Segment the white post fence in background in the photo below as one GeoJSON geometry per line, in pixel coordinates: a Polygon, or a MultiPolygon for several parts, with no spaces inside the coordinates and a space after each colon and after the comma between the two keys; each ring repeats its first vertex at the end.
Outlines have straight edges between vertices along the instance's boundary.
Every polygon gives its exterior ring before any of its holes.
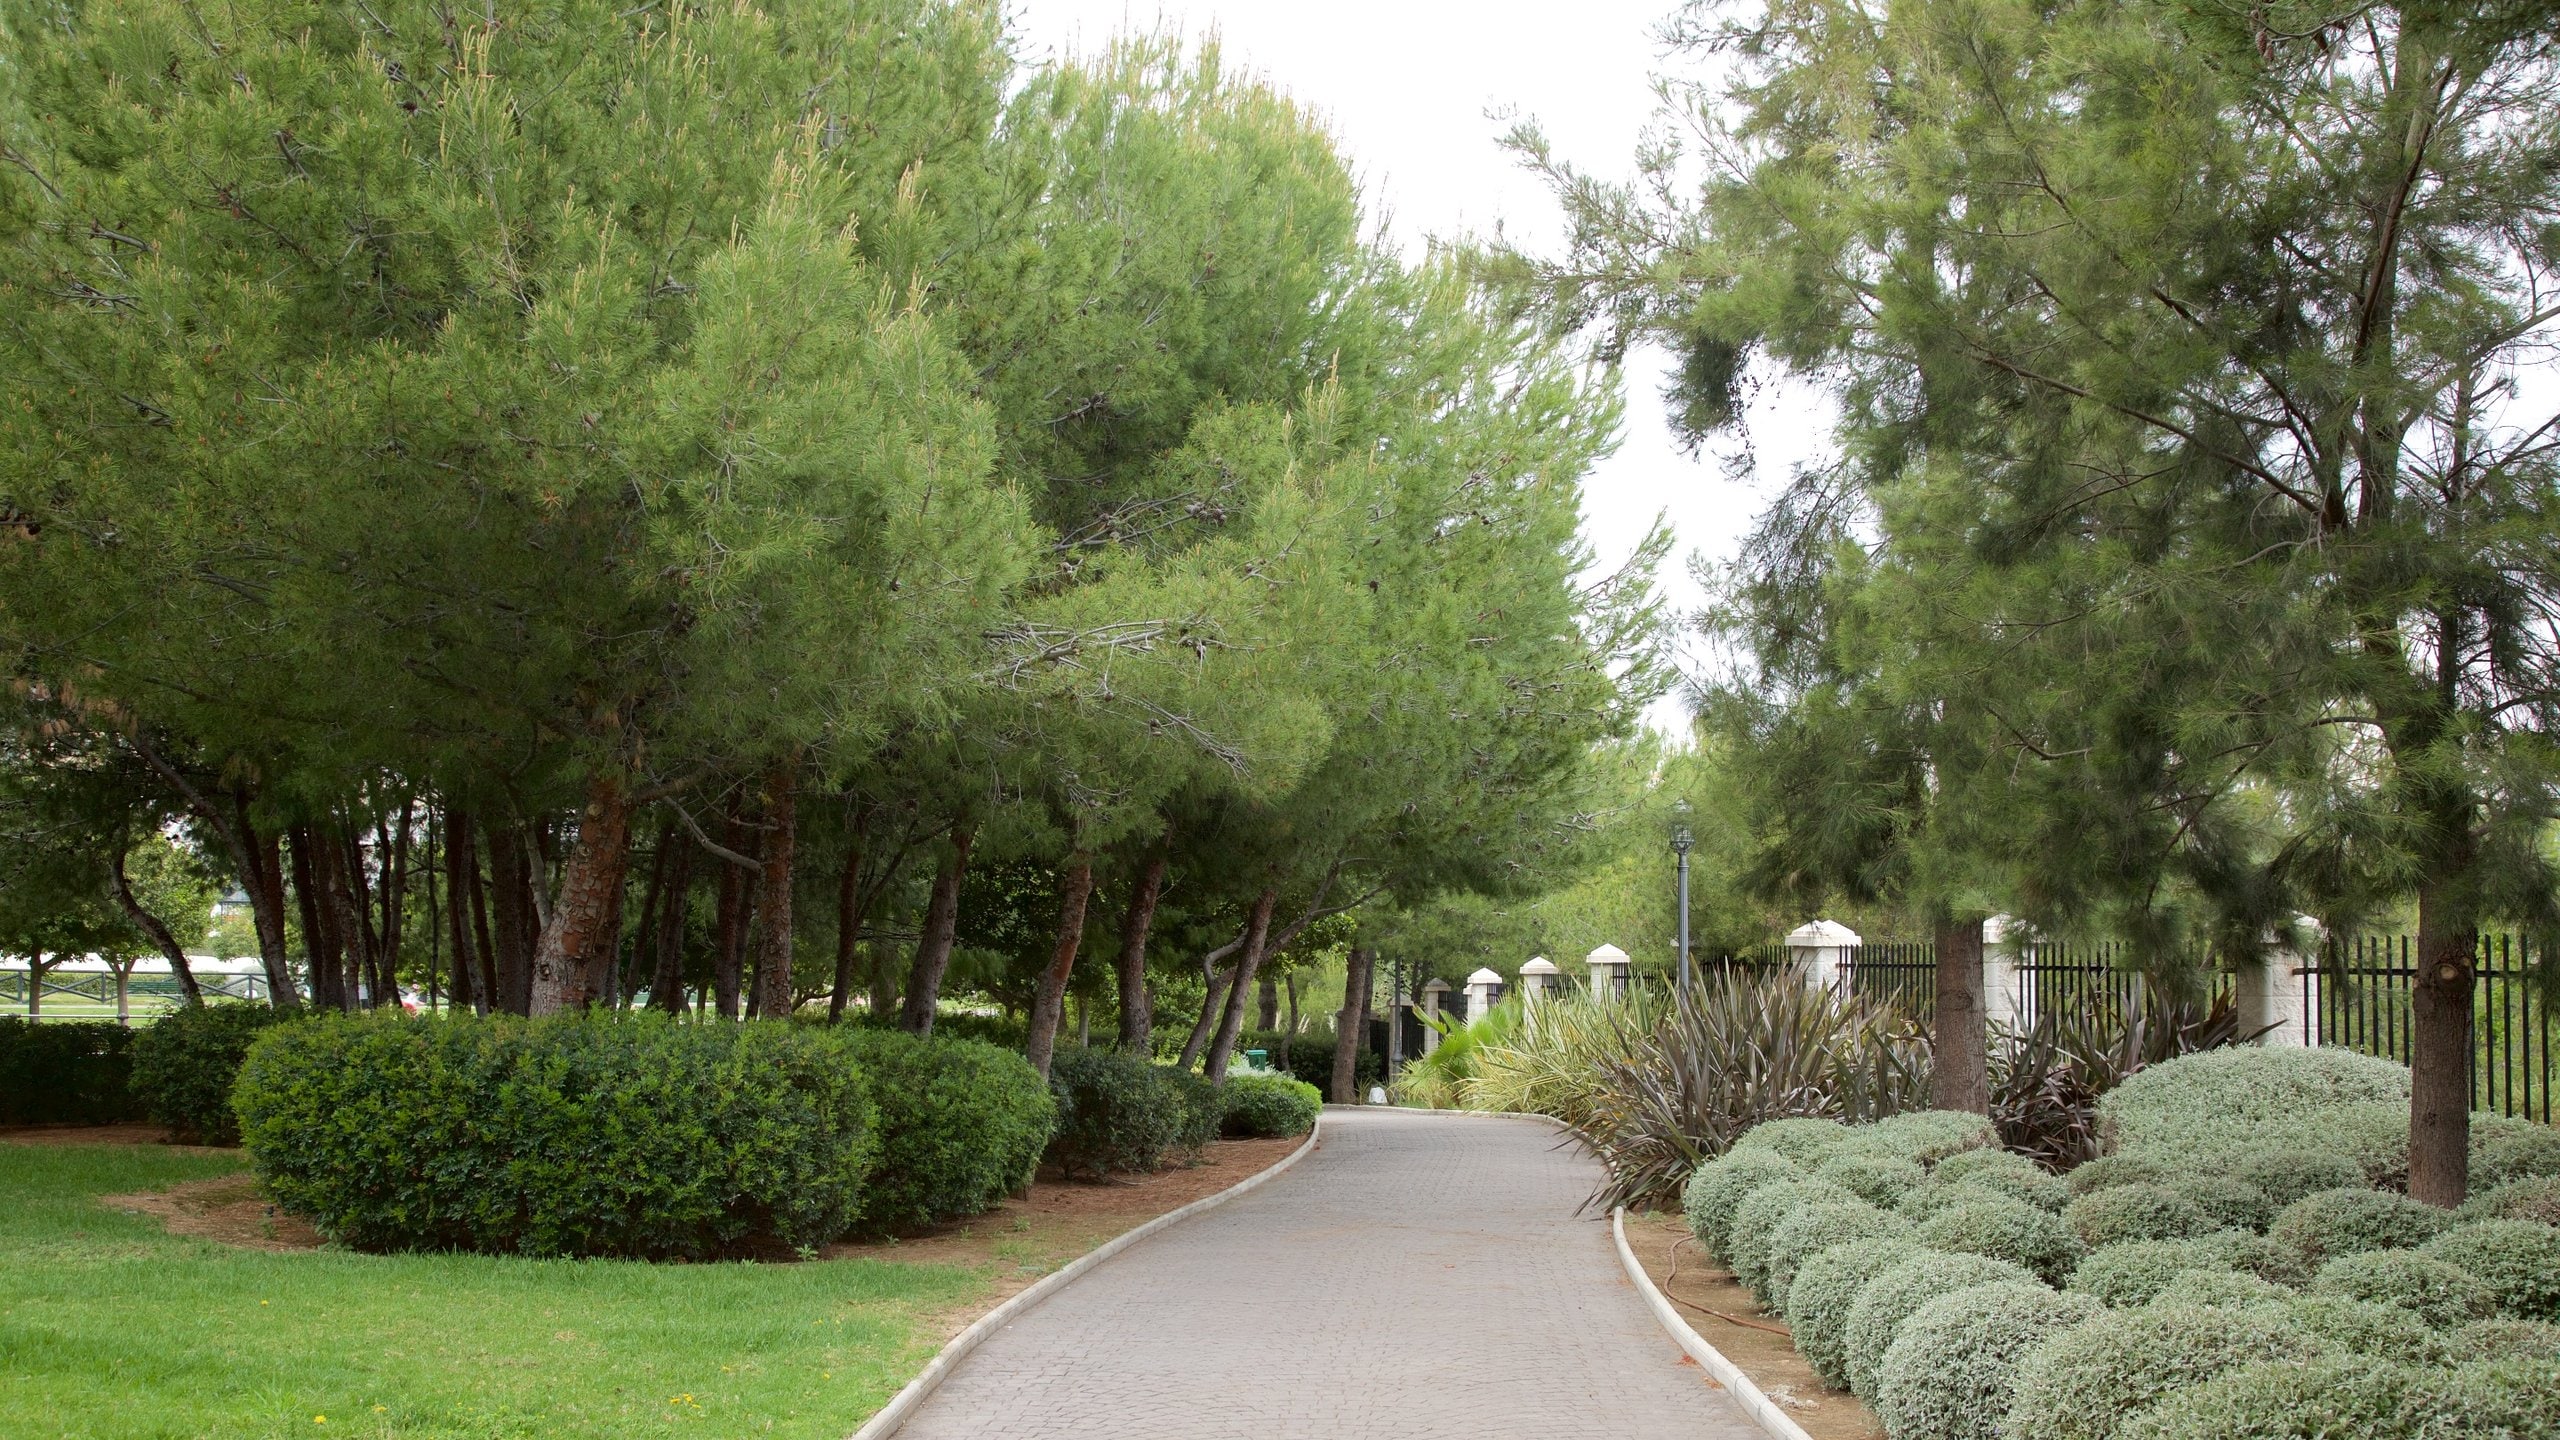
{"type": "Polygon", "coordinates": [[[1617,1000],[1626,995],[1629,982],[1630,958],[1626,952],[1612,944],[1604,943],[1590,952],[1586,958],[1592,996],[1598,1000],[1617,1000]]]}
{"type": "Polygon", "coordinates": [[[1466,999],[1466,1021],[1471,1025],[1492,1009],[1504,985],[1501,975],[1489,968],[1480,968],[1468,977],[1465,985],[1466,999]]]}
{"type": "Polygon", "coordinates": [[[1557,967],[1542,956],[1536,956],[1521,966],[1519,982],[1524,1005],[1535,1005],[1560,985],[1560,973],[1557,967]]]}
{"type": "Polygon", "coordinates": [[[1995,915],[1984,922],[1982,930],[1982,991],[1986,1023],[2023,1031],[2035,1022],[2035,1003],[2029,972],[2020,967],[2025,931],[2011,916],[1995,915]]]}
{"type": "Polygon", "coordinates": [[[1808,984],[1835,989],[1843,982],[1843,967],[1863,941],[1859,935],[1845,926],[1825,919],[1817,919],[1789,932],[1785,939],[1791,961],[1808,984]]]}
{"type": "MultiPolygon", "coordinates": [[[[1423,987],[1423,1011],[1428,1020],[1436,1021],[1441,1014],[1449,987],[1444,980],[1433,979],[1423,987]]],[[[1423,1053],[1427,1056],[1436,1050],[1441,1035],[1436,1024],[1426,1023],[1423,1034],[1423,1053]]]]}

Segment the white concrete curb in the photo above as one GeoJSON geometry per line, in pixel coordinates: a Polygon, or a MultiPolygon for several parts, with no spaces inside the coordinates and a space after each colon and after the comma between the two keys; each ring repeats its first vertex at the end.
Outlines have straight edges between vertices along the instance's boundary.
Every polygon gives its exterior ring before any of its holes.
{"type": "Polygon", "coordinates": [[[1774,1440],[1810,1440],[1810,1436],[1777,1405],[1740,1369],[1713,1347],[1689,1325],[1649,1276],[1627,1242],[1624,1231],[1624,1208],[1619,1206],[1612,1213],[1612,1234],[1622,1266],[1656,1318],[1680,1348],[1726,1388],[1746,1415],[1774,1440]]]}
{"type": "Polygon", "coordinates": [[[1323,1122],[1321,1115],[1303,1144],[1272,1166],[1229,1187],[1160,1216],[1114,1238],[1041,1279],[971,1324],[944,1346],[925,1368],[849,1438],[853,1440],[885,1440],[896,1433],[913,1411],[941,1385],[960,1362],[993,1335],[1071,1281],[1143,1239],[1182,1220],[1225,1203],[1265,1184],[1303,1159],[1318,1143],[1323,1122]]]}

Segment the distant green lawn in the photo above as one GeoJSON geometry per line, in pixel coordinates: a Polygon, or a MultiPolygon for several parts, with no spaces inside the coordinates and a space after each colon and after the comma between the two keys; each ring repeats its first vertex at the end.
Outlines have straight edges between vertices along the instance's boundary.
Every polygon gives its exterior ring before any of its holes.
{"type": "Polygon", "coordinates": [[[854,1260],[794,1265],[685,1265],[252,1251],[168,1235],[157,1220],[101,1206],[96,1199],[239,1171],[244,1161],[140,1146],[38,1147],[0,1143],[0,1436],[18,1437],[468,1437],[787,1436],[841,1440],[900,1387],[936,1348],[922,1318],[970,1300],[987,1282],[967,1269],[854,1260]]]}

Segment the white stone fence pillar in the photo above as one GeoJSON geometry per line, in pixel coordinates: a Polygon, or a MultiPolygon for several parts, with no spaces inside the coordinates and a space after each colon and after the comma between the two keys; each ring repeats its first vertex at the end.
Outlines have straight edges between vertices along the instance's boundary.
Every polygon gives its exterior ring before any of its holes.
{"type": "Polygon", "coordinates": [[[1791,962],[1809,985],[1840,991],[1845,983],[1845,969],[1854,951],[1862,945],[1862,937],[1845,926],[1825,919],[1816,919],[1790,932],[1785,938],[1791,962]]]}
{"type": "Polygon", "coordinates": [[[1535,1005],[1560,986],[1560,972],[1556,966],[1541,955],[1524,963],[1520,971],[1519,984],[1524,1005],[1535,1005]]]}
{"type": "Polygon", "coordinates": [[[1492,1009],[1504,986],[1502,976],[1489,968],[1481,968],[1468,977],[1466,983],[1466,1019],[1469,1025],[1480,1019],[1492,1009]]]}
{"type": "Polygon", "coordinates": [[[1996,915],[1983,922],[1982,991],[1986,1023],[2021,1032],[2033,1025],[2036,1017],[2031,971],[2020,964],[2026,952],[2024,927],[2011,916],[1996,915]]]}
{"type": "Polygon", "coordinates": [[[1611,1001],[1625,998],[1629,987],[1630,959],[1626,952],[1612,944],[1605,943],[1590,952],[1586,959],[1590,977],[1591,992],[1596,1000],[1611,1001]]]}
{"type": "Polygon", "coordinates": [[[2321,1042],[2321,993],[2324,977],[2320,971],[2323,931],[2312,917],[2299,917],[2297,924],[2302,940],[2277,935],[2262,962],[2242,964],[2234,978],[2236,1011],[2243,1031],[2266,1030],[2256,1043],[2268,1046],[2318,1046],[2321,1042]]]}
{"type": "MultiPolygon", "coordinates": [[[[1434,979],[1423,986],[1423,1009],[1427,1022],[1436,1021],[1441,1014],[1449,987],[1445,981],[1434,979]]],[[[1423,1053],[1427,1056],[1435,1050],[1441,1037],[1437,1024],[1426,1023],[1423,1034],[1423,1053]]]]}

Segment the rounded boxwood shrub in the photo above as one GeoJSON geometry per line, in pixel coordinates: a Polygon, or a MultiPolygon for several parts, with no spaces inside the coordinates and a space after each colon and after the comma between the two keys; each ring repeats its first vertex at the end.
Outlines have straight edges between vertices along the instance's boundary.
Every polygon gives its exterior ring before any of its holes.
{"type": "Polygon", "coordinates": [[[2263,1362],[2235,1368],[2161,1401],[2122,1427],[2123,1440],[2300,1440],[2304,1437],[2354,1437],[2358,1440],[2394,1440],[2414,1433],[2404,1428],[2405,1401],[2419,1371],[2409,1366],[2377,1357],[2336,1355],[2301,1361],[2263,1362]]]}
{"type": "Polygon", "coordinates": [[[2063,1219],[2085,1246],[2094,1249],[2126,1241],[2186,1238],[2209,1234],[2223,1228],[2192,1202],[2160,1182],[2130,1182],[2080,1196],[2064,1207],[2063,1219]]]}
{"type": "MultiPolygon", "coordinates": [[[[2324,1190],[2355,1187],[2369,1183],[2360,1166],[2350,1157],[2333,1151],[2289,1145],[2268,1145],[2245,1151],[2235,1158],[2231,1177],[2259,1189],[2276,1210],[2324,1190]]],[[[2264,1228],[2265,1221],[2253,1228],[2264,1228]]]]}
{"type": "Polygon", "coordinates": [[[2044,1342],[2028,1355],[2017,1371],[2006,1433],[2027,1440],[2113,1440],[2137,1414],[2161,1400],[2251,1363],[2308,1359],[2320,1352],[2319,1343],[2263,1309],[2154,1304],[2136,1308],[2110,1310],[2044,1342]]]}
{"type": "Polygon", "coordinates": [[[2029,1160],[2005,1150],[1985,1149],[1961,1152],[1940,1162],[1930,1173],[1931,1184],[1970,1184],[1996,1191],[2050,1212],[2059,1212],[2070,1197],[2068,1183],[2029,1160]]]}
{"type": "Polygon", "coordinates": [[[2560,1178],[2560,1129],[2524,1118],[2476,1112],[2470,1117],[2469,1144],[2469,1184],[2475,1192],[2522,1180],[2560,1178]]]}
{"type": "Polygon", "coordinates": [[[2049,1284],[2058,1285],[2072,1270],[2086,1250],[2070,1229],[2057,1215],[2022,1202],[2003,1197],[1967,1203],[1945,1210],[1918,1226],[1913,1237],[1922,1244],[1943,1251],[1983,1255],[2021,1265],[2049,1284]]]}
{"type": "Polygon", "coordinates": [[[144,1110],[130,1087],[133,1032],[118,1023],[39,1021],[0,1015],[0,1125],[112,1124],[140,1118],[144,1110]]]}
{"type": "Polygon", "coordinates": [[[2022,1267],[1987,1256],[1923,1251],[1878,1273],[1858,1292],[1843,1329],[1842,1345],[1845,1373],[1855,1394],[1872,1401],[1878,1368],[1906,1320],[1932,1299],[1982,1285],[2007,1282],[2035,1284],[2034,1276],[2022,1267]]]}
{"type": "Polygon", "coordinates": [[[1846,1334],[1848,1318],[1862,1289],[1875,1278],[1906,1260],[1929,1252],[1905,1238],[1843,1243],[1814,1252],[1799,1262],[1790,1285],[1783,1316],[1799,1353],[1823,1383],[1834,1390],[1848,1390],[1846,1334]]]}
{"type": "Polygon", "coordinates": [[[1996,1148],[1999,1143],[1996,1128],[1986,1116],[1974,1112],[1933,1110],[1900,1113],[1861,1129],[1862,1144],[1931,1166],[1950,1156],[1982,1148],[1996,1148]]]}
{"type": "Polygon", "coordinates": [[[1047,1146],[1057,1110],[1048,1087],[1022,1055],[976,1040],[919,1037],[902,1030],[847,1028],[844,1033],[867,1078],[879,1118],[880,1160],[865,1192],[858,1219],[861,1229],[893,1233],[983,1212],[1030,1183],[1047,1146]]]}
{"type": "Polygon", "coordinates": [[[233,1095],[244,1138],[270,1195],[330,1238],[361,1250],[464,1250],[531,1255],[705,1257],[774,1246],[811,1247],[845,1234],[858,1214],[878,1143],[875,1105],[851,1044],[842,1032],[778,1021],[728,1025],[680,1024],[659,1016],[599,1013],[539,1019],[346,1015],[270,1027],[250,1047],[233,1095]]]}
{"type": "Polygon", "coordinates": [[[2197,1206],[2217,1227],[2258,1232],[2264,1231],[2280,1208],[2262,1190],[2239,1180],[2223,1175],[2189,1175],[2162,1182],[2164,1187],[2197,1206]]]}
{"type": "Polygon", "coordinates": [[[2015,1196],[1992,1186],[1963,1182],[1940,1184],[1933,1180],[1906,1194],[1896,1206],[1897,1212],[1916,1222],[1926,1221],[1948,1210],[1974,1204],[2007,1201],[2018,1203],[2015,1196]]]}
{"type": "Polygon", "coordinates": [[[2311,1283],[2312,1291],[2405,1308],[2431,1326],[2448,1328],[2487,1316],[2495,1307],[2495,1298],[2486,1286],[2462,1269],[2443,1261],[2408,1250],[2385,1250],[2342,1256],[2322,1266],[2311,1283]]]}
{"type": "Polygon", "coordinates": [[[2087,1161],[2071,1170],[2063,1177],[2070,1194],[2075,1198],[2124,1184],[2139,1183],[2155,1183],[2169,1179],[2177,1172],[2162,1160],[2151,1155],[2111,1154],[2087,1161]]]}
{"type": "Polygon", "coordinates": [[[1969,1288],[1931,1299],[1905,1320],[1876,1370],[1874,1410],[1891,1440],[1996,1440],[2012,1399],[2013,1376],[2023,1356],[2052,1335],[2091,1318],[2104,1308],[2089,1296],[2058,1292],[2040,1284],[2003,1282],[1969,1288]]]}
{"type": "Polygon", "coordinates": [[[1209,1143],[1221,1135],[1226,1107],[1221,1089],[1198,1072],[1174,1064],[1159,1064],[1153,1068],[1177,1100],[1178,1123],[1173,1148],[1188,1163],[1193,1162],[1209,1143]]]}
{"type": "Polygon", "coordinates": [[[2491,1318],[2466,1325],[2456,1332],[2451,1345],[2453,1353],[2482,1360],[2517,1358],[2560,1359],[2560,1324],[2504,1318],[2491,1318]]]}
{"type": "Polygon", "coordinates": [[[2100,1127],[2114,1151],[2138,1152],[2157,1149],[2185,1157],[2220,1159],[2316,1120],[2322,1112],[2367,1102],[2392,1102],[2406,1108],[2410,1091],[2409,1071],[2405,1065],[2340,1049],[2234,1046],[2191,1053],[2142,1069],[2106,1095],[2098,1104],[2100,1127]]]}
{"type": "Polygon", "coordinates": [[[2118,1242],[2089,1252],[2072,1271],[2066,1288],[2092,1295],[2111,1308],[2146,1305],[2180,1275],[2190,1271],[2220,1269],[2257,1273],[2265,1271],[2269,1248],[2262,1238],[2238,1231],[2224,1231],[2205,1236],[2180,1239],[2118,1242]]]}
{"type": "Polygon", "coordinates": [[[1776,1154],[1807,1167],[1860,1137],[1860,1132],[1838,1121],[1819,1117],[1787,1117],[1757,1124],[1737,1139],[1731,1148],[1733,1153],[1767,1152],[1776,1154]]]}
{"type": "Polygon", "coordinates": [[[2507,1219],[2529,1221],[2560,1228],[2560,1177],[2537,1177],[2512,1181],[2486,1190],[2476,1191],[2458,1213],[2466,1219],[2507,1219]]]}
{"type": "Polygon", "coordinates": [[[1055,1053],[1048,1084],[1056,1107],[1056,1120],[1046,1157],[1069,1176],[1153,1171],[1196,1136],[1200,1144],[1215,1135],[1219,1112],[1214,1089],[1198,1076],[1187,1076],[1209,1095],[1203,1102],[1177,1071],[1114,1050],[1076,1047],[1055,1053]]]}
{"type": "Polygon", "coordinates": [[[232,1089],[250,1045],[262,1031],[288,1016],[265,1004],[215,1003],[179,1008],[134,1035],[131,1088],[150,1118],[170,1129],[175,1140],[227,1147],[240,1143],[239,1125],[231,1106],[232,1089]]]}
{"type": "Polygon", "coordinates": [[[1889,1209],[1924,1181],[1928,1173],[1918,1162],[1896,1156],[1875,1154],[1857,1150],[1846,1150],[1830,1155],[1813,1168],[1813,1177],[1839,1185],[1875,1206],[1889,1209]]]}
{"type": "Polygon", "coordinates": [[[1726,1247],[1736,1208],[1749,1193],[1764,1184],[1801,1179],[1805,1173],[1798,1165],[1770,1151],[1731,1152],[1700,1165],[1683,1188],[1683,1214],[1689,1228],[1711,1259],[1730,1264],[1726,1247]]]}
{"type": "Polygon", "coordinates": [[[1809,1256],[1836,1245],[1901,1237],[1911,1232],[1909,1221],[1858,1200],[1834,1200],[1815,1203],[1784,1217],[1767,1241],[1764,1271],[1767,1280],[1760,1294],[1765,1307],[1775,1314],[1784,1312],[1795,1272],[1809,1256]]]}
{"type": "Polygon", "coordinates": [[[2446,1332],[2435,1331],[2406,1310],[2336,1294],[2296,1294],[2272,1298],[2257,1308],[2260,1313],[2290,1327],[2332,1351],[2427,1364],[2450,1363],[2454,1357],[2446,1345],[2446,1332]]]}
{"type": "Polygon", "coordinates": [[[2418,1248],[2421,1255],[2451,1264],[2481,1283],[2491,1294],[2500,1313],[2517,1318],[2560,1323],[2560,1230],[2526,1221],[2493,1219],[2460,1223],[2418,1248]]]}
{"type": "Polygon", "coordinates": [[[2299,1257],[2305,1271],[2314,1271],[2337,1256],[2376,1250],[2415,1247],[2435,1237],[2453,1222],[2450,1213],[2390,1192],[2359,1188],[2343,1188],[2315,1193],[2280,1211],[2267,1233],[2271,1242],[2299,1257]]]}
{"type": "Polygon", "coordinates": [[[2420,1440],[2560,1440],[2560,1368],[2560,1358],[2520,1356],[2478,1360],[2437,1370],[2423,1370],[2414,1378],[2404,1404],[2406,1432],[2420,1440]]]}
{"type": "Polygon", "coordinates": [[[1221,1133],[1234,1137],[1276,1138],[1303,1135],[1313,1128],[1322,1109],[1321,1093],[1312,1085],[1284,1075],[1244,1075],[1229,1078],[1224,1087],[1221,1133]]]}
{"type": "Polygon", "coordinates": [[[2186,1270],[2170,1277],[2148,1304],[2235,1307],[2281,1302],[2289,1298],[2289,1290],[2246,1271],[2214,1266],[2186,1270]]]}
{"type": "Polygon", "coordinates": [[[1826,1182],[1805,1178],[1763,1185],[1756,1188],[1737,1205],[1726,1243],[1726,1264],[1738,1280],[1757,1295],[1767,1296],[1769,1244],[1781,1223],[1800,1210],[1826,1203],[1865,1204],[1847,1190],[1826,1182]]]}

